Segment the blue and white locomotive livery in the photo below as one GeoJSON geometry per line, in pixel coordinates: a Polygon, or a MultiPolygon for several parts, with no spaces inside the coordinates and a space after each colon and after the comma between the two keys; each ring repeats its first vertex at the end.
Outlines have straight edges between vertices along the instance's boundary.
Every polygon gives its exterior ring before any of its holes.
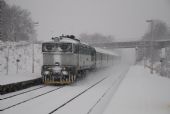
{"type": "Polygon", "coordinates": [[[86,71],[89,70],[106,67],[113,65],[114,60],[119,57],[117,55],[103,50],[102,49],[98,49],[81,42],[72,35],[68,35],[66,36],[62,36],[53,38],[53,41],[49,42],[46,42],[42,44],[43,61],[42,72],[41,70],[43,82],[46,84],[69,84],[73,82],[78,78],[84,76],[86,71]]]}

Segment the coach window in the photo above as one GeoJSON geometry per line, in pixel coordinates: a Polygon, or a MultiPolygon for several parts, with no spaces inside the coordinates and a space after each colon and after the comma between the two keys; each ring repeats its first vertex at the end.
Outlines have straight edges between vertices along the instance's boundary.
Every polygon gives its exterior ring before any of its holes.
{"type": "Polygon", "coordinates": [[[91,50],[91,57],[92,55],[91,61],[94,61],[95,59],[95,51],[93,50],[91,50]]]}
{"type": "Polygon", "coordinates": [[[86,49],[86,54],[89,55],[90,55],[90,51],[91,51],[89,46],[87,46],[86,49]]]}
{"type": "Polygon", "coordinates": [[[84,46],[85,53],[87,56],[88,52],[88,47],[86,46],[84,46]]]}
{"type": "Polygon", "coordinates": [[[89,46],[88,48],[87,53],[89,56],[91,52],[91,48],[89,46]]]}
{"type": "Polygon", "coordinates": [[[82,46],[82,54],[85,54],[85,48],[86,47],[82,46]]]}
{"type": "Polygon", "coordinates": [[[83,44],[83,54],[86,54],[86,48],[83,44]]]}
{"type": "Polygon", "coordinates": [[[81,54],[84,54],[84,48],[82,44],[81,47],[81,54]]]}
{"type": "Polygon", "coordinates": [[[79,44],[79,53],[82,54],[83,50],[81,49],[83,49],[81,44],[80,46],[79,44]]]}
{"type": "Polygon", "coordinates": [[[83,46],[84,50],[84,54],[87,54],[87,47],[85,46],[83,46]]]}
{"type": "Polygon", "coordinates": [[[79,45],[75,45],[77,44],[73,45],[74,47],[74,53],[79,53],[79,45]]]}

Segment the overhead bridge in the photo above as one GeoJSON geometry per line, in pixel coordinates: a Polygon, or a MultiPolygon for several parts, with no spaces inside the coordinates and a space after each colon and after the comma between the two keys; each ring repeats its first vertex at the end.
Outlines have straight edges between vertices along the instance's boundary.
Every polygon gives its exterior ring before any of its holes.
{"type": "Polygon", "coordinates": [[[162,40],[164,41],[160,40],[162,41],[158,40],[160,41],[152,41],[154,42],[150,41],[134,41],[120,42],[103,43],[98,44],[96,43],[97,44],[92,44],[92,46],[97,47],[114,48],[136,48],[136,47],[140,48],[145,47],[149,47],[153,46],[155,48],[159,48],[170,47],[170,40],[162,40]]]}

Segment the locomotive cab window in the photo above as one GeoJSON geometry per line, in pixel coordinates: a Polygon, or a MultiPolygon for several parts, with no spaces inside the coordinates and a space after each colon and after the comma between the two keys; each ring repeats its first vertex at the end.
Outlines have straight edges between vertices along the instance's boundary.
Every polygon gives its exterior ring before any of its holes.
{"type": "Polygon", "coordinates": [[[55,50],[55,44],[53,43],[44,43],[42,46],[42,51],[45,52],[54,52],[55,50]]]}
{"type": "Polygon", "coordinates": [[[70,43],[61,43],[59,46],[59,51],[64,52],[72,52],[72,44],[70,43]]]}
{"type": "Polygon", "coordinates": [[[45,52],[72,52],[72,43],[44,43],[42,46],[42,51],[45,52]]]}

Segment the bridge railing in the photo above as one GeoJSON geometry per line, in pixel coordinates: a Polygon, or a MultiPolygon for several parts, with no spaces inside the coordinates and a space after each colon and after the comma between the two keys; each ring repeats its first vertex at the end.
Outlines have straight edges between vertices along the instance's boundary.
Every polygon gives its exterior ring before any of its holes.
{"type": "Polygon", "coordinates": [[[150,47],[152,46],[158,48],[170,47],[170,40],[160,40],[162,41],[158,40],[160,41],[153,41],[153,43],[151,46],[151,41],[135,41],[121,42],[104,43],[96,44],[98,43],[94,44],[90,44],[93,46],[98,47],[115,48],[129,48],[144,47],[150,47]]]}

